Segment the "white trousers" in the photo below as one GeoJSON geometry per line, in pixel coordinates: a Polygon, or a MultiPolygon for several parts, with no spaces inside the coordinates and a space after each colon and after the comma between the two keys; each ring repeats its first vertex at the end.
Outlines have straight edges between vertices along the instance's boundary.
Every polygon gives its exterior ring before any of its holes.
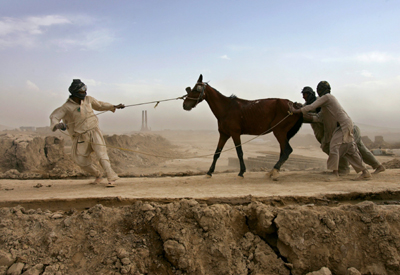
{"type": "Polygon", "coordinates": [[[362,160],[362,157],[358,149],[356,144],[353,138],[353,141],[348,143],[343,143],[343,135],[342,131],[339,126],[334,132],[330,144],[330,148],[328,160],[327,165],[328,170],[339,170],[339,159],[344,156],[352,166],[357,173],[366,169],[366,168],[362,160]]]}
{"type": "Polygon", "coordinates": [[[106,173],[108,181],[113,181],[119,178],[117,174],[113,170],[111,167],[110,161],[108,156],[104,138],[99,128],[95,128],[84,133],[72,138],[72,151],[71,155],[74,162],[78,164],[82,169],[91,174],[99,178],[102,174],[96,167],[93,163],[90,155],[94,151],[100,162],[102,167],[106,173]]]}

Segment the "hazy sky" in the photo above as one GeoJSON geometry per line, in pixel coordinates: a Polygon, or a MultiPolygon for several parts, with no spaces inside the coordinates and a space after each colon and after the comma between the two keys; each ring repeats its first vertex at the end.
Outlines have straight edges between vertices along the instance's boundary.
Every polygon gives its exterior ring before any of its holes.
{"type": "MultiPolygon", "coordinates": [[[[77,1],[43,0],[0,0],[0,124],[12,127],[27,126],[48,126],[50,112],[64,103],[69,95],[68,88],[73,78],[80,78],[88,87],[88,94],[102,101],[129,104],[173,98],[183,95],[187,86],[193,86],[201,73],[211,86],[228,96],[232,94],[245,99],[277,97],[303,102],[300,92],[304,86],[316,87],[319,81],[326,80],[331,84],[332,92],[355,122],[372,125],[399,128],[400,76],[400,1],[391,0],[301,1],[247,1],[214,1],[96,0],[77,1]]],[[[104,131],[131,131],[140,129],[142,110],[147,110],[149,126],[154,130],[169,129],[217,129],[216,120],[205,102],[189,112],[183,110],[181,100],[162,103],[154,110],[154,105],[127,108],[99,116],[104,131]]]]}

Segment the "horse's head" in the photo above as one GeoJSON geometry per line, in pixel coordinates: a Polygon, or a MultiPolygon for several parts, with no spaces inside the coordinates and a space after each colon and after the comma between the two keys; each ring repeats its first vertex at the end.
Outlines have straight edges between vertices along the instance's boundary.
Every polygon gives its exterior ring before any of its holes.
{"type": "Polygon", "coordinates": [[[193,108],[199,103],[204,100],[205,96],[205,92],[207,84],[203,82],[203,78],[201,74],[197,82],[193,88],[187,87],[186,90],[187,94],[185,99],[183,103],[183,109],[189,111],[193,108]]]}

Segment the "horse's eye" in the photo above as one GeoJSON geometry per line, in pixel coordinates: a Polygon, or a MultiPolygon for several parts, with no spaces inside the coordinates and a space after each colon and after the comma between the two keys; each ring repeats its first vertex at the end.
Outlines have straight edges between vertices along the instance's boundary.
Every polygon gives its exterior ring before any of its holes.
{"type": "Polygon", "coordinates": [[[197,91],[201,92],[202,88],[201,86],[197,86],[197,91]]]}

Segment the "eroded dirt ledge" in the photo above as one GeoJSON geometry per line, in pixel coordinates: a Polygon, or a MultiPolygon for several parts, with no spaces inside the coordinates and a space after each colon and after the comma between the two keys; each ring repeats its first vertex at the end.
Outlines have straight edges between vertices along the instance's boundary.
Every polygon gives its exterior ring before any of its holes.
{"type": "Polygon", "coordinates": [[[272,206],[258,201],[235,205],[221,203],[209,204],[191,199],[182,199],[167,203],[137,201],[131,205],[116,207],[106,207],[100,204],[85,210],[55,211],[17,207],[1,208],[0,237],[0,274],[4,274],[12,266],[19,265],[26,274],[303,274],[327,267],[335,274],[346,274],[348,268],[354,267],[363,274],[399,274],[400,224],[399,205],[378,205],[368,200],[354,205],[320,206],[313,204],[302,205],[272,206]]]}

